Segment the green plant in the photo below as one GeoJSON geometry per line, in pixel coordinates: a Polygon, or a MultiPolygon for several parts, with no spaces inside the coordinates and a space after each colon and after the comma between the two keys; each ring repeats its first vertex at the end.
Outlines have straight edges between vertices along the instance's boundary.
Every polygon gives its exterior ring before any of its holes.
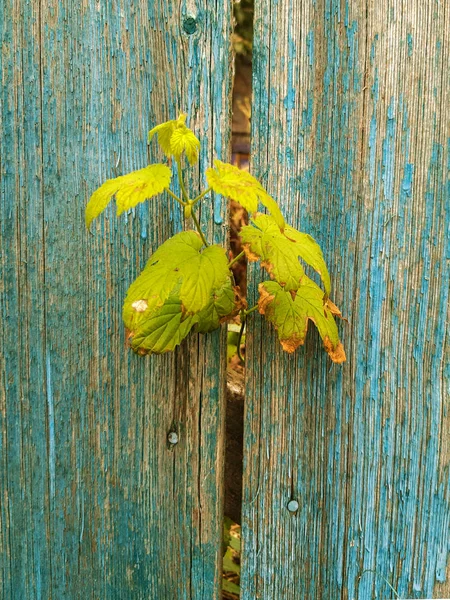
{"type": "Polygon", "coordinates": [[[282,347],[290,353],[304,343],[309,319],[314,322],[324,343],[324,347],[333,361],[339,363],[345,361],[345,353],[339,337],[334,317],[341,314],[330,298],[330,277],[319,246],[312,237],[287,225],[277,203],[254,177],[232,165],[215,160],[214,167],[206,170],[207,188],[192,199],[187,189],[183,175],[182,160],[185,156],[191,166],[197,162],[200,142],[185,123],[186,115],[181,114],[178,118],[159,125],[149,132],[149,143],[156,134],[160,147],[169,160],[174,159],[177,169],[180,197],[170,189],[172,170],[165,164],[154,164],[126,175],[107,181],[93,193],[86,208],[87,228],[115,196],[118,215],[152,197],[166,192],[179,204],[187,221],[192,220],[196,230],[182,231],[164,242],[153,254],[142,272],[129,288],[123,307],[123,316],[131,348],[139,354],[162,353],[173,350],[192,331],[206,333],[217,329],[221,324],[240,313],[243,328],[248,315],[256,309],[276,327],[282,347]],[[242,228],[241,236],[245,253],[249,261],[259,261],[271,278],[259,285],[259,300],[257,305],[249,309],[234,282],[230,267],[241,255],[228,262],[225,247],[209,244],[196,216],[197,205],[212,191],[234,200],[243,206],[250,214],[250,224],[242,228]],[[321,278],[323,290],[305,274],[303,263],[314,269],[321,278]],[[256,213],[260,202],[271,214],[256,213]]]}

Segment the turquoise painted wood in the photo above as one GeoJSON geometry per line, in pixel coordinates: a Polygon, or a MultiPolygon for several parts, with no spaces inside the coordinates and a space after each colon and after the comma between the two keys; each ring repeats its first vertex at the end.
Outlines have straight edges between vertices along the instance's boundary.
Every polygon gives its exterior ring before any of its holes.
{"type": "MultiPolygon", "coordinates": [[[[291,357],[280,352],[275,335],[259,318],[253,319],[249,332],[245,440],[243,529],[244,545],[242,587],[244,600],[352,599],[395,598],[389,582],[401,598],[450,598],[449,349],[447,324],[449,292],[449,79],[449,25],[447,3],[431,1],[260,0],[255,6],[253,133],[253,172],[265,182],[293,223],[314,236],[324,249],[333,279],[332,297],[350,321],[339,324],[349,361],[341,367],[332,365],[312,330],[305,347],[291,357]],[[286,509],[291,498],[300,504],[296,513],[286,509]]],[[[260,269],[255,266],[252,276],[254,296],[260,269]]]]}
{"type": "MultiPolygon", "coordinates": [[[[147,129],[185,109],[196,132],[208,136],[201,149],[201,169],[210,164],[213,155],[227,159],[230,134],[229,97],[231,82],[229,37],[231,24],[230,4],[196,0],[173,3],[160,0],[122,2],[6,0],[0,6],[2,101],[1,144],[1,234],[0,247],[2,336],[0,346],[0,597],[5,600],[62,599],[211,599],[219,597],[222,502],[224,366],[223,334],[193,339],[172,356],[138,358],[126,349],[120,309],[126,289],[158,243],[182,227],[180,215],[167,198],[142,205],[118,220],[110,208],[87,233],[82,214],[89,195],[105,179],[133,170],[161,157],[155,148],[147,151],[147,129]],[[166,437],[172,429],[178,432],[179,444],[170,448],[166,437]]],[[[214,213],[214,225],[209,232],[217,241],[224,239],[224,208],[206,201],[204,218],[214,213]]]]}

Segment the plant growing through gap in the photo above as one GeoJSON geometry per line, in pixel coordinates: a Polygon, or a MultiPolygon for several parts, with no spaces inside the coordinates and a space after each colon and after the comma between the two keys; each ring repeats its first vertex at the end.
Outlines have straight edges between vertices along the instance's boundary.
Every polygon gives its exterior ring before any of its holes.
{"type": "Polygon", "coordinates": [[[180,196],[170,189],[172,171],[167,164],[153,164],[123,176],[108,180],[93,193],[86,208],[86,224],[88,228],[115,196],[118,215],[147,200],[165,192],[179,204],[187,222],[192,222],[195,229],[181,232],[166,240],[150,257],[142,272],[128,289],[123,308],[123,317],[130,347],[138,354],[162,353],[174,350],[190,332],[207,333],[217,329],[224,322],[240,314],[242,332],[248,315],[256,310],[275,326],[283,349],[291,354],[304,343],[309,321],[315,324],[332,361],[339,363],[345,362],[345,351],[340,341],[335,319],[342,314],[330,298],[330,277],[320,247],[312,237],[295,229],[286,223],[277,203],[257,180],[246,171],[218,160],[205,173],[208,187],[193,198],[188,190],[183,175],[182,160],[186,159],[191,167],[197,163],[200,141],[186,125],[186,115],[181,113],[178,118],[154,127],[149,133],[149,143],[155,135],[165,156],[176,163],[180,196]],[[196,214],[197,206],[211,191],[238,202],[250,215],[249,225],[243,227],[240,233],[244,251],[230,262],[224,247],[208,243],[196,214]],[[259,284],[259,299],[257,305],[249,308],[234,282],[231,267],[244,253],[251,262],[259,262],[270,277],[259,284]],[[305,272],[306,265],[319,273],[322,289],[305,272]],[[257,213],[259,204],[266,208],[269,214],[257,213]]]}

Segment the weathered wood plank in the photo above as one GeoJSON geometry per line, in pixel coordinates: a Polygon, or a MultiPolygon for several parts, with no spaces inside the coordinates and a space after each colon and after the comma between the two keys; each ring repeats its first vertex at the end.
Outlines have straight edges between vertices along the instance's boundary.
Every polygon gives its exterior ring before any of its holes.
{"type": "Polygon", "coordinates": [[[349,358],[343,367],[332,366],[312,332],[305,348],[291,357],[282,354],[266,325],[254,318],[249,334],[245,445],[243,599],[383,598],[394,597],[385,580],[390,582],[402,598],[446,597],[450,596],[448,563],[450,510],[448,390],[448,337],[444,323],[448,312],[448,170],[449,40],[448,4],[429,1],[344,1],[262,0],[256,3],[254,53],[253,172],[263,180],[295,224],[313,235],[323,247],[333,278],[333,297],[348,318],[340,327],[349,358]],[[293,515],[286,508],[290,499],[298,500],[299,510],[293,515]]]}
{"type": "MultiPolygon", "coordinates": [[[[4,121],[2,128],[2,264],[8,295],[1,303],[5,330],[2,361],[1,488],[2,598],[162,598],[205,599],[219,598],[222,496],[224,393],[223,336],[218,334],[189,341],[174,356],[136,358],[125,347],[120,311],[126,289],[158,243],[181,228],[182,220],[168,198],[143,205],[118,220],[110,208],[89,233],[84,230],[83,211],[90,193],[105,179],[143,166],[148,162],[147,131],[152,126],[185,110],[197,131],[209,137],[202,144],[199,174],[215,155],[227,158],[230,133],[229,94],[231,82],[229,37],[231,22],[229,2],[113,2],[36,1],[3,4],[2,26],[6,47],[3,75],[4,121]],[[169,448],[167,433],[176,429],[180,443],[169,448]]],[[[206,204],[205,212],[215,210],[215,225],[208,233],[217,240],[224,240],[224,208],[206,204]]],[[[161,155],[152,147],[151,160],[161,155]]]]}
{"type": "Polygon", "coordinates": [[[0,25],[3,43],[0,55],[1,91],[0,164],[0,311],[2,327],[0,344],[0,597],[5,598],[34,598],[37,590],[40,597],[49,597],[50,571],[45,567],[50,563],[49,526],[47,506],[47,481],[41,474],[47,463],[47,433],[45,388],[42,384],[45,378],[44,267],[42,185],[42,146],[40,88],[39,12],[36,5],[23,12],[16,2],[5,1],[0,8],[0,25]],[[28,450],[39,447],[38,453],[28,450]]]}

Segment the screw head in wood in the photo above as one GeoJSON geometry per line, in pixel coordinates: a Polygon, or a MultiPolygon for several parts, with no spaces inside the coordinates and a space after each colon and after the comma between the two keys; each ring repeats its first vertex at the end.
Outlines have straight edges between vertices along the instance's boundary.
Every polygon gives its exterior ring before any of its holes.
{"type": "Polygon", "coordinates": [[[175,432],[173,431],[168,434],[168,442],[173,445],[177,444],[179,439],[178,436],[179,435],[175,432]]]}
{"type": "Polygon", "coordinates": [[[196,32],[197,28],[197,19],[193,16],[187,16],[183,21],[182,27],[183,27],[184,32],[188,35],[192,35],[196,32]]]}
{"type": "Polygon", "coordinates": [[[287,505],[287,509],[290,511],[288,512],[294,513],[298,511],[299,505],[297,501],[295,500],[290,500],[288,504],[287,505]]]}

